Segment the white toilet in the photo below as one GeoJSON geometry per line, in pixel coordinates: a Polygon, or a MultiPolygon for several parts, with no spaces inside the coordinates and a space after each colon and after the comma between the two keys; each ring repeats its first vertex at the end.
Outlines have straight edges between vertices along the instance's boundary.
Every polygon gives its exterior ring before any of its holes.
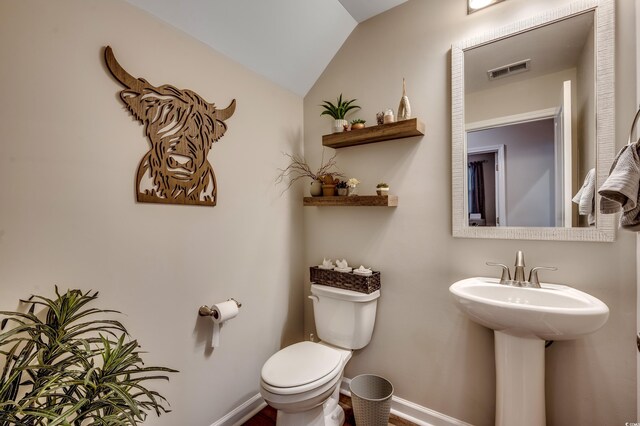
{"type": "Polygon", "coordinates": [[[370,342],[374,326],[379,290],[368,294],[316,284],[311,284],[311,297],[313,301],[316,330],[321,342],[317,343],[307,341],[294,344],[281,350],[269,358],[263,366],[261,374],[261,395],[268,404],[278,410],[277,419],[277,426],[291,426],[312,425],[317,426],[342,425],[345,417],[344,412],[338,403],[340,386],[344,368],[351,357],[352,350],[363,348],[370,342]]]}

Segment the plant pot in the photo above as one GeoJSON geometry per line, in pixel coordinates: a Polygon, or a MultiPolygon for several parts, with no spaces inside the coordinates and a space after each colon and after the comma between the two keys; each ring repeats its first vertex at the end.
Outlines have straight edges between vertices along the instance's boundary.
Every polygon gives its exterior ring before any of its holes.
{"type": "Polygon", "coordinates": [[[365,128],[365,124],[363,123],[356,123],[351,125],[351,129],[354,130],[361,129],[365,128]]]}
{"type": "Polygon", "coordinates": [[[345,131],[344,126],[348,126],[348,121],[343,119],[336,119],[335,121],[334,119],[332,131],[334,133],[339,133],[345,131]]]}
{"type": "Polygon", "coordinates": [[[376,191],[378,196],[388,195],[389,189],[390,188],[377,188],[376,191]]]}
{"type": "Polygon", "coordinates": [[[346,196],[347,194],[347,188],[337,188],[338,197],[339,196],[346,196]]]}
{"type": "Polygon", "coordinates": [[[314,180],[310,185],[310,195],[313,197],[321,196],[322,194],[322,184],[319,180],[314,180]]]}
{"type": "Polygon", "coordinates": [[[323,196],[334,196],[335,194],[336,185],[334,184],[330,185],[324,184],[322,186],[322,192],[323,196]]]}

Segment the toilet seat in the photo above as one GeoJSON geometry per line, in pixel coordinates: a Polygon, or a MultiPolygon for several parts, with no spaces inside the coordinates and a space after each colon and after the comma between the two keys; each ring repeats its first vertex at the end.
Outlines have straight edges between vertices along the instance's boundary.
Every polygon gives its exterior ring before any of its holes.
{"type": "Polygon", "coordinates": [[[264,389],[274,394],[285,395],[297,394],[321,387],[341,374],[344,365],[343,360],[343,352],[322,344],[305,341],[286,347],[269,358],[263,367],[261,375],[261,383],[264,389]]]}

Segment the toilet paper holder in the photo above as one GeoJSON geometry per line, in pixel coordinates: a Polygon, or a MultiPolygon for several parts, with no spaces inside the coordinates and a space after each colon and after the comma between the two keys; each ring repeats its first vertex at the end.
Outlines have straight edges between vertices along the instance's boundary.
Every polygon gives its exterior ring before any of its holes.
{"type": "MultiPolygon", "coordinates": [[[[199,308],[198,313],[201,316],[210,316],[214,317],[215,320],[216,318],[217,312],[212,309],[212,308],[205,305],[204,305],[199,308]]],[[[238,302],[236,299],[232,298],[226,300],[235,302],[239,309],[242,307],[242,303],[238,302]]]]}

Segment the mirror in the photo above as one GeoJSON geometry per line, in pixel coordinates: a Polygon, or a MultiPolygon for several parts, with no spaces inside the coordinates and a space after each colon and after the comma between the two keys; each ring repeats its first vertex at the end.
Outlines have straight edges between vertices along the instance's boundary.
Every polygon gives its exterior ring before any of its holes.
{"type": "Polygon", "coordinates": [[[590,176],[596,189],[605,181],[614,156],[613,89],[613,0],[583,0],[452,46],[452,159],[453,233],[455,237],[592,241],[613,241],[615,237],[614,216],[598,214],[599,197],[584,197],[594,191],[579,192],[590,176]]]}

